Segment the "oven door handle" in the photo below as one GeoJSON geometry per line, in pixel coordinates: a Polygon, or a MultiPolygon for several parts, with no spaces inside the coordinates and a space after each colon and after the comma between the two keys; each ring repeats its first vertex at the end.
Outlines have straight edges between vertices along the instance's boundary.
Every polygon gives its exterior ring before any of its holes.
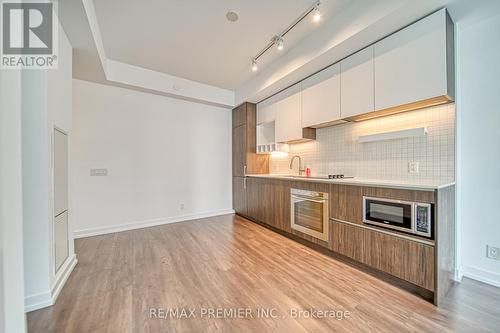
{"type": "Polygon", "coordinates": [[[292,198],[296,199],[300,199],[314,202],[319,203],[324,203],[328,200],[324,199],[317,199],[310,197],[307,196],[295,195],[296,194],[292,195],[292,198]]]}

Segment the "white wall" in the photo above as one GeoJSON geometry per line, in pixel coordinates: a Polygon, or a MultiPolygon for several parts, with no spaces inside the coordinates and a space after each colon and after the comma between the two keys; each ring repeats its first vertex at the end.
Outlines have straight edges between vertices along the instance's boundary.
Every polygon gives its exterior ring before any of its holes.
{"type": "Polygon", "coordinates": [[[464,275],[500,286],[500,262],[486,258],[486,244],[500,247],[500,220],[498,216],[498,207],[500,200],[500,148],[500,105],[499,101],[500,55],[500,46],[498,42],[500,27],[500,13],[495,16],[472,23],[457,24],[457,73],[458,89],[457,112],[457,172],[458,210],[460,246],[460,259],[461,271],[464,275]]]}
{"type": "Polygon", "coordinates": [[[74,153],[73,176],[74,222],[75,236],[79,237],[211,215],[231,212],[231,111],[223,108],[79,80],[73,80],[73,102],[74,132],[72,149],[74,153]],[[89,171],[94,168],[108,168],[108,176],[91,177],[89,171]]]}
{"type": "Polygon", "coordinates": [[[21,152],[21,78],[20,71],[10,70],[0,70],[0,332],[11,333],[20,333],[25,332],[26,328],[24,309],[23,255],[22,177],[21,152]]]}
{"type": "MultiPolygon", "coordinates": [[[[63,28],[59,25],[59,43],[58,68],[51,70],[37,70],[23,71],[22,77],[23,111],[22,125],[23,129],[23,169],[24,255],[26,310],[29,311],[53,304],[64,281],[67,270],[74,262],[74,249],[72,236],[69,241],[69,259],[57,275],[54,271],[53,222],[52,159],[52,141],[54,125],[68,132],[71,141],[72,105],[72,49],[63,28]]],[[[70,206],[69,223],[70,230],[72,222],[70,206]]]]}

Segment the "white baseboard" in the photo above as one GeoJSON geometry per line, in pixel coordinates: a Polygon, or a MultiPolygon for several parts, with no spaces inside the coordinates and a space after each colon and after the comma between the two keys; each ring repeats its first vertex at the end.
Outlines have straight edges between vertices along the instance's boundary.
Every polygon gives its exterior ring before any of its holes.
{"type": "Polygon", "coordinates": [[[25,312],[29,312],[33,311],[50,306],[54,305],[57,298],[59,294],[67,280],[77,263],[76,255],[74,254],[67,259],[61,268],[60,271],[56,277],[56,279],[51,291],[48,291],[32,295],[26,296],[25,299],[25,312]]]}
{"type": "Polygon", "coordinates": [[[92,228],[78,230],[74,230],[74,239],[107,234],[136,229],[138,229],[155,226],[166,224],[181,222],[197,219],[205,218],[222,215],[234,214],[234,209],[224,209],[226,210],[221,210],[190,214],[171,217],[140,221],[123,224],[92,228]]]}
{"type": "Polygon", "coordinates": [[[485,283],[498,287],[500,287],[500,274],[480,269],[475,267],[467,266],[462,266],[460,270],[460,275],[466,277],[485,283]]]}
{"type": "Polygon", "coordinates": [[[60,269],[59,272],[56,276],[55,282],[52,288],[51,294],[53,302],[54,304],[62,289],[78,261],[77,262],[76,254],[73,254],[70,258],[69,257],[60,269]]]}
{"type": "Polygon", "coordinates": [[[30,312],[36,310],[53,305],[53,303],[50,291],[48,291],[40,293],[26,296],[25,299],[25,312],[30,312]]]}

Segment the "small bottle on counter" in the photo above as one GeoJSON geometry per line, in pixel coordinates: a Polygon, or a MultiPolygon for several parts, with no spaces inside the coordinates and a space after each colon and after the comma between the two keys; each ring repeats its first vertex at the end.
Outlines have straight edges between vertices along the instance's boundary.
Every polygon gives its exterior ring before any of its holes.
{"type": "Polygon", "coordinates": [[[307,165],[305,170],[306,172],[306,176],[309,177],[311,176],[311,167],[308,165],[307,165]]]}

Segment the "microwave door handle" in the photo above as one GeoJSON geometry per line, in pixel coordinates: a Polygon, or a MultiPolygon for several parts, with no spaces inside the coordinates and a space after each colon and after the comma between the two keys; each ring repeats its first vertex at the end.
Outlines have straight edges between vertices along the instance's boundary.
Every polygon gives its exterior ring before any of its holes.
{"type": "Polygon", "coordinates": [[[411,208],[411,229],[414,234],[416,231],[416,204],[414,203],[412,203],[411,208]]]}

